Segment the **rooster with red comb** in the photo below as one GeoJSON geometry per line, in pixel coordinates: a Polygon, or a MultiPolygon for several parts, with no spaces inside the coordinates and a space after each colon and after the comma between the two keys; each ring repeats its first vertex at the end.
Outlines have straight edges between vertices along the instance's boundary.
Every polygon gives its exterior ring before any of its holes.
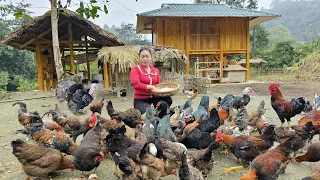
{"type": "Polygon", "coordinates": [[[273,108],[277,114],[282,124],[281,123],[281,127],[282,127],[286,120],[288,124],[289,127],[290,125],[290,119],[296,115],[296,114],[300,114],[303,110],[305,106],[306,102],[305,103],[305,98],[302,97],[290,99],[292,100],[290,101],[285,100],[279,88],[279,84],[277,83],[271,83],[273,84],[269,85],[269,89],[271,97],[271,104],[273,108]]]}

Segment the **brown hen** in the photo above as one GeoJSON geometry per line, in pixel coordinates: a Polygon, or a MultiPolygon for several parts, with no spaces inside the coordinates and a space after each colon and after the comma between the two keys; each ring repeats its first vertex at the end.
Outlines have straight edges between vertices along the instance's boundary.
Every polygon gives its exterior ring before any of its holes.
{"type": "Polygon", "coordinates": [[[73,162],[65,156],[59,151],[55,149],[41,147],[37,145],[28,144],[18,139],[19,140],[12,141],[10,145],[14,148],[12,152],[18,160],[22,165],[24,172],[28,175],[28,179],[32,179],[32,177],[40,177],[47,174],[57,171],[70,168],[73,172],[75,170],[73,162]]]}

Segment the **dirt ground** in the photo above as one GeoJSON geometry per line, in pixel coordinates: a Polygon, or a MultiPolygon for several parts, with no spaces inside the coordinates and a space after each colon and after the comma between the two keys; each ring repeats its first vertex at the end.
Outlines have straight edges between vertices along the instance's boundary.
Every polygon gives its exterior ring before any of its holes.
{"type": "MultiPolygon", "coordinates": [[[[54,104],[58,102],[53,92],[44,92],[32,91],[34,92],[0,94],[0,115],[2,124],[1,128],[0,141],[1,145],[0,150],[0,179],[23,179],[27,176],[23,172],[19,163],[12,153],[11,141],[20,138],[24,140],[25,136],[15,134],[15,131],[22,128],[17,119],[17,111],[18,107],[11,107],[15,100],[39,97],[43,98],[28,100],[24,100],[29,111],[38,111],[41,115],[48,110],[54,108],[54,104]],[[13,101],[11,102],[2,102],[4,101],[13,101]]],[[[266,102],[266,117],[270,123],[281,124],[277,118],[275,113],[270,104],[270,97],[268,89],[269,82],[251,82],[244,84],[235,84],[213,85],[208,93],[211,104],[217,102],[213,96],[217,97],[229,93],[236,95],[240,95],[244,87],[249,86],[256,92],[251,97],[251,102],[247,105],[249,113],[254,111],[262,99],[266,102]]],[[[236,180],[247,171],[247,169],[227,174],[224,173],[224,168],[237,165],[235,157],[231,154],[227,157],[220,154],[220,150],[216,150],[214,167],[212,173],[208,179],[229,180],[236,180]]],[[[303,96],[313,100],[314,96],[320,89],[318,83],[280,83],[280,88],[282,92],[287,99],[294,97],[303,96]]],[[[279,176],[279,180],[296,180],[301,179],[309,174],[311,163],[304,163],[298,164],[290,163],[285,173],[279,176]]],[[[103,97],[108,100],[112,100],[116,110],[124,110],[133,106],[133,97],[128,97],[127,101],[123,99],[118,99],[107,91],[99,90],[97,100],[99,100],[103,97]]],[[[101,179],[118,179],[112,174],[113,165],[111,159],[105,159],[100,165],[96,173],[101,179]]],[[[81,172],[77,171],[73,173],[69,170],[57,172],[51,175],[52,179],[62,180],[80,177],[81,172]]],[[[179,104],[183,104],[186,100],[185,96],[181,93],[173,96],[173,105],[179,104]]],[[[202,95],[199,95],[193,102],[194,108],[198,106],[202,95]]],[[[292,119],[292,124],[296,124],[298,119],[304,115],[298,115],[292,119]]],[[[66,114],[72,115],[61,104],[59,106],[66,114]]],[[[104,108],[101,116],[108,117],[106,110],[104,108]]],[[[161,179],[175,179],[172,175],[161,179]]],[[[77,140],[78,144],[82,137],[77,140]]],[[[90,116],[88,114],[83,116],[90,116]]]]}

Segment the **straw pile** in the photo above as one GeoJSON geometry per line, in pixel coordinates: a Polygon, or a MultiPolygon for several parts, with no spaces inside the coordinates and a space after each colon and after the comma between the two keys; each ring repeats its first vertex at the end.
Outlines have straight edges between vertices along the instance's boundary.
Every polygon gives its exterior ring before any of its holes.
{"type": "MultiPolygon", "coordinates": [[[[139,64],[139,57],[138,55],[139,51],[142,46],[119,46],[115,47],[103,47],[98,53],[98,59],[102,60],[106,63],[110,63],[112,71],[113,73],[115,69],[115,67],[117,67],[120,73],[125,72],[130,68],[134,66],[139,64]]],[[[187,59],[183,51],[175,49],[170,47],[164,46],[147,46],[151,49],[152,53],[152,58],[153,62],[158,61],[162,62],[166,60],[173,59],[177,59],[184,62],[187,59]]]]}
{"type": "Polygon", "coordinates": [[[296,77],[302,80],[315,80],[320,81],[320,52],[316,53],[315,53],[311,56],[302,60],[299,65],[299,67],[296,73],[296,77]]]}

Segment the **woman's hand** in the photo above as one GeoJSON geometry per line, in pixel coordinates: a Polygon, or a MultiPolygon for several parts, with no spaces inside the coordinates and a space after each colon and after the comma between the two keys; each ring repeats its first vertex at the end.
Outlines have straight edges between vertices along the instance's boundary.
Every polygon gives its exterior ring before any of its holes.
{"type": "Polygon", "coordinates": [[[155,86],[151,85],[147,85],[147,89],[153,91],[157,89],[155,86]]]}

